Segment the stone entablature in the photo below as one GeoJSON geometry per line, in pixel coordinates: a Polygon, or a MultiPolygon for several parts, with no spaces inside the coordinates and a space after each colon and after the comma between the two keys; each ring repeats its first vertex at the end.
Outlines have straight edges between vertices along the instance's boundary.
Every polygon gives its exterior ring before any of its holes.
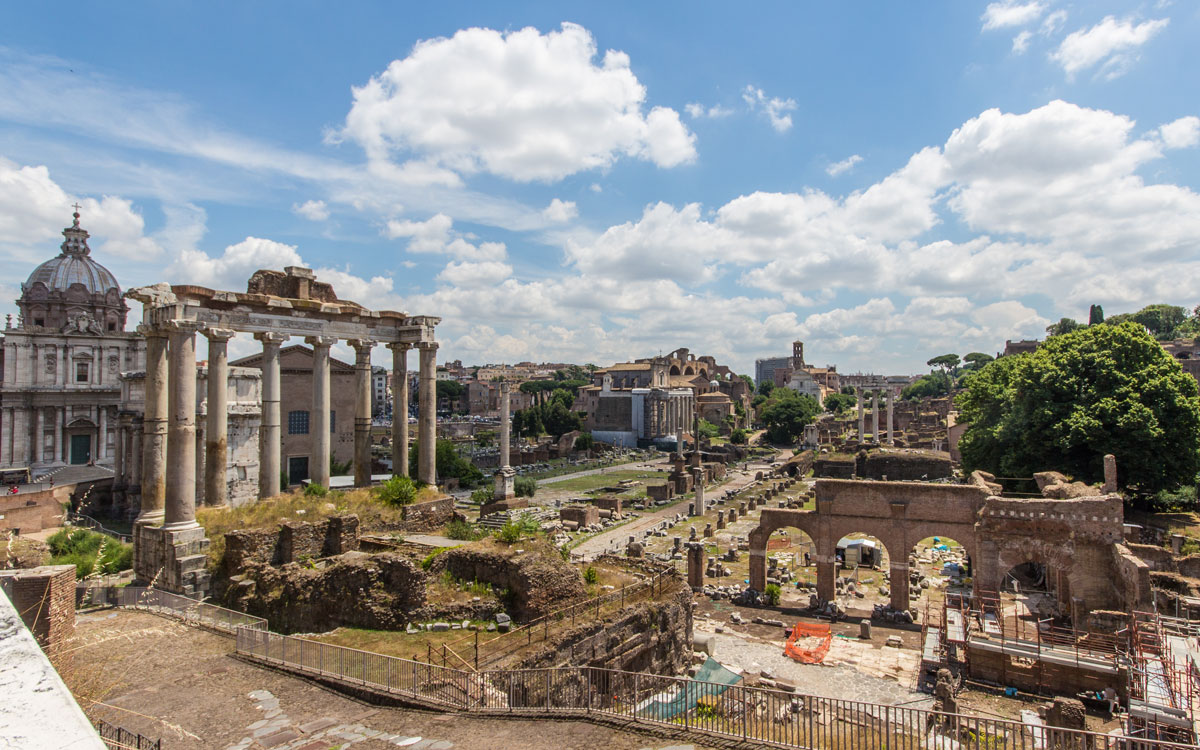
{"type": "MultiPolygon", "coordinates": [[[[280,348],[291,336],[302,336],[313,348],[312,456],[309,463],[312,480],[329,486],[330,347],[343,339],[355,350],[354,381],[354,485],[365,486],[371,482],[371,348],[382,342],[393,350],[393,372],[407,373],[407,351],[414,346],[420,351],[418,477],[427,484],[436,484],[436,343],[433,330],[440,318],[389,311],[369,311],[354,303],[339,301],[319,284],[310,270],[288,267],[282,280],[270,274],[253,276],[249,289],[278,288],[300,296],[287,298],[253,292],[240,293],[164,283],[130,290],[126,295],[143,303],[143,324],[138,328],[147,340],[144,430],[140,485],[142,502],[135,539],[135,571],[142,580],[160,579],[168,590],[202,590],[208,583],[193,567],[208,543],[195,519],[197,469],[196,422],[196,333],[208,339],[208,363],[204,488],[212,504],[225,505],[228,426],[228,340],[238,333],[251,333],[263,344],[259,479],[259,497],[272,497],[281,491],[281,400],[280,348]]],[[[408,435],[405,420],[396,420],[392,457],[399,474],[407,474],[408,435]]],[[[400,377],[393,390],[398,403],[407,404],[407,378],[400,377]]]]}

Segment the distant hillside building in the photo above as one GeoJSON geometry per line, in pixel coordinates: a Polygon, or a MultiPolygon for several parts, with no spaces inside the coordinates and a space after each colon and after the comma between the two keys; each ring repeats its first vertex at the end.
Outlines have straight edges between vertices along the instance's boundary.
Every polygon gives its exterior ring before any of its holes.
{"type": "Polygon", "coordinates": [[[128,309],[114,275],[90,256],[89,233],[80,226],[79,213],[74,213],[72,225],[63,230],[64,241],[57,256],[39,265],[22,285],[17,304],[20,314],[15,328],[9,318],[2,339],[0,359],[0,467],[31,467],[35,473],[67,464],[98,464],[112,467],[116,455],[117,411],[121,396],[120,372],[145,368],[145,341],[137,332],[125,331],[128,309]]]}

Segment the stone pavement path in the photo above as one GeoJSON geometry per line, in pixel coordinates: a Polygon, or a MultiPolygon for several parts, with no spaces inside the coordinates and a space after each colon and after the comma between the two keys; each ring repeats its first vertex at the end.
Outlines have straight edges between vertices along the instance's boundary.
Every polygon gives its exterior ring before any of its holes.
{"type": "MultiPolygon", "coordinates": [[[[643,513],[639,518],[631,522],[599,534],[586,540],[572,551],[576,554],[582,556],[584,560],[591,560],[606,552],[621,553],[629,536],[636,536],[656,525],[665,518],[672,517],[681,512],[686,516],[688,501],[682,501],[675,504],[664,506],[652,512],[643,513]]],[[[730,477],[725,483],[707,488],[705,492],[722,494],[730,490],[737,492],[752,483],[757,472],[770,468],[767,464],[751,463],[747,471],[734,470],[730,472],[730,477]]],[[[790,451],[784,451],[780,462],[791,456],[790,451]]],[[[758,524],[757,514],[753,518],[751,529],[758,524]]]]}
{"type": "Polygon", "coordinates": [[[320,718],[298,726],[283,710],[277,698],[270,691],[261,689],[250,692],[247,696],[255,702],[255,708],[262,712],[263,718],[247,726],[248,735],[235,744],[227,746],[224,750],[329,750],[333,748],[345,750],[360,742],[372,740],[411,750],[449,750],[454,747],[454,742],[378,731],[359,723],[343,723],[331,718],[320,718]]]}

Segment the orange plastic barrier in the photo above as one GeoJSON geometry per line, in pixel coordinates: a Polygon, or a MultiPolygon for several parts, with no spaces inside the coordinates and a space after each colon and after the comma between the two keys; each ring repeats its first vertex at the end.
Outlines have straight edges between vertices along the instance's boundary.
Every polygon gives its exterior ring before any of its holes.
{"type": "Polygon", "coordinates": [[[829,650],[832,640],[831,630],[829,624],[809,624],[798,622],[795,626],[785,645],[785,654],[790,657],[802,663],[812,664],[819,663],[824,659],[829,650]]]}

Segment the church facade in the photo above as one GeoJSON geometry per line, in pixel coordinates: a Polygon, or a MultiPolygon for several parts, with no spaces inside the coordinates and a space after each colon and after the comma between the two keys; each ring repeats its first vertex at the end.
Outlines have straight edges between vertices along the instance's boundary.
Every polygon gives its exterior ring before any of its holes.
{"type": "Polygon", "coordinates": [[[91,257],[87,231],[80,226],[78,212],[71,226],[64,229],[60,254],[36,267],[22,287],[18,302],[19,316],[15,327],[10,317],[0,339],[0,468],[30,467],[36,475],[64,465],[93,463],[112,467],[117,450],[118,408],[121,398],[120,372],[145,368],[145,339],[134,331],[125,331],[128,309],[115,276],[91,257]]]}

